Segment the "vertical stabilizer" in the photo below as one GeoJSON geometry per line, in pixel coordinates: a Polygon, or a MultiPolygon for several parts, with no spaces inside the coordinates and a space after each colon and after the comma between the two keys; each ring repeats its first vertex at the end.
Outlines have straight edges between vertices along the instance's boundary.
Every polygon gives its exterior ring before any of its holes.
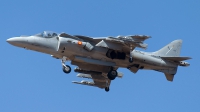
{"type": "Polygon", "coordinates": [[[159,50],[153,53],[156,55],[161,56],[172,57],[176,57],[180,56],[180,53],[182,44],[182,40],[174,40],[174,41],[170,43],[164,47],[159,50]]]}
{"type": "MultiPolygon", "coordinates": [[[[180,53],[182,45],[182,40],[175,40],[173,41],[159,50],[153,53],[154,54],[158,56],[159,56],[164,59],[174,61],[172,60],[178,61],[183,58],[179,57],[180,55],[180,53]]],[[[175,73],[176,75],[178,65],[172,69],[158,70],[157,71],[163,72],[165,75],[167,80],[169,81],[173,81],[174,77],[175,73]]]]}

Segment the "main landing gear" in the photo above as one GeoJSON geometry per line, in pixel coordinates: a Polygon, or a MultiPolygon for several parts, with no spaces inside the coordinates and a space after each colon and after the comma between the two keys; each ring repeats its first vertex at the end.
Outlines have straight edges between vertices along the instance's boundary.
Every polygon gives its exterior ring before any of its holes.
{"type": "Polygon", "coordinates": [[[107,79],[106,84],[105,91],[108,92],[109,90],[109,86],[108,81],[107,79]]]}
{"type": "MultiPolygon", "coordinates": [[[[109,80],[113,80],[118,76],[118,72],[112,68],[111,69],[108,73],[107,76],[109,80]]],[[[106,85],[105,90],[107,93],[109,90],[109,85],[108,81],[106,81],[106,85]]]]}
{"type": "Polygon", "coordinates": [[[61,61],[62,62],[62,66],[63,72],[68,74],[69,73],[71,72],[71,67],[67,65],[65,65],[66,60],[67,62],[67,57],[64,56],[61,61]]]}
{"type": "Polygon", "coordinates": [[[108,73],[107,75],[108,79],[113,80],[117,77],[118,74],[116,70],[111,69],[108,73]]]}

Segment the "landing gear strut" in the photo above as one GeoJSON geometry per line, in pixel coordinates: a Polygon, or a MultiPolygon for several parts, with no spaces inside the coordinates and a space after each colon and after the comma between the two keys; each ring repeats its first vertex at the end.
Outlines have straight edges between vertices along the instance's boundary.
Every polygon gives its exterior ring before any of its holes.
{"type": "Polygon", "coordinates": [[[108,92],[109,90],[109,86],[108,81],[107,79],[106,84],[105,91],[108,92]]]}
{"type": "Polygon", "coordinates": [[[131,53],[133,49],[132,45],[130,45],[130,55],[129,62],[132,63],[133,62],[133,58],[131,54],[131,53]]]}
{"type": "Polygon", "coordinates": [[[129,62],[132,63],[133,62],[133,58],[130,54],[129,62]]]}
{"type": "Polygon", "coordinates": [[[110,80],[114,80],[118,75],[118,72],[116,70],[115,71],[113,67],[111,67],[109,73],[108,71],[107,77],[108,79],[106,81],[105,91],[108,92],[109,90],[109,89],[110,83],[109,85],[110,80]]]}
{"type": "Polygon", "coordinates": [[[67,57],[63,56],[62,61],[61,59],[62,64],[62,68],[64,73],[68,73],[67,74],[71,72],[71,67],[67,65],[65,65],[66,60],[67,62],[67,57]]]}
{"type": "MultiPolygon", "coordinates": [[[[118,76],[118,72],[117,71],[113,69],[113,68],[112,66],[110,70],[107,75],[107,76],[109,80],[113,80],[118,76]]],[[[109,84],[107,79],[106,84],[105,91],[108,92],[109,90],[109,84]]]]}

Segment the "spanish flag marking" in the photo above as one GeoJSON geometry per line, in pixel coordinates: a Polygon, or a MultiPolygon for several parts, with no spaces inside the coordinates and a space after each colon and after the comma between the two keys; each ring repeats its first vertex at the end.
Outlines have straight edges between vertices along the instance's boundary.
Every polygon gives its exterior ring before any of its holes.
{"type": "Polygon", "coordinates": [[[80,41],[78,41],[78,45],[82,45],[82,42],[80,41]]]}

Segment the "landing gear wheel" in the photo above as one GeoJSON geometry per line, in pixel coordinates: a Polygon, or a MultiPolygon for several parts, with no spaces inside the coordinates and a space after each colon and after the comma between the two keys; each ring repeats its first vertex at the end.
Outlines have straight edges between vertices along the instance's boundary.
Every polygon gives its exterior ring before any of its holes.
{"type": "Polygon", "coordinates": [[[131,56],[129,59],[130,64],[131,63],[133,62],[133,58],[131,56]]]}
{"type": "Polygon", "coordinates": [[[116,70],[111,70],[107,75],[107,76],[110,80],[114,80],[116,78],[118,74],[116,70]]]}
{"type": "Polygon", "coordinates": [[[69,73],[71,72],[71,67],[67,65],[63,66],[63,72],[68,74],[69,73]]]}
{"type": "Polygon", "coordinates": [[[109,87],[106,87],[105,90],[107,93],[109,91],[109,87]]]}
{"type": "Polygon", "coordinates": [[[71,67],[67,65],[65,65],[65,62],[70,59],[66,58],[68,57],[63,56],[62,60],[61,60],[63,72],[68,74],[69,73],[71,72],[71,67]]]}

